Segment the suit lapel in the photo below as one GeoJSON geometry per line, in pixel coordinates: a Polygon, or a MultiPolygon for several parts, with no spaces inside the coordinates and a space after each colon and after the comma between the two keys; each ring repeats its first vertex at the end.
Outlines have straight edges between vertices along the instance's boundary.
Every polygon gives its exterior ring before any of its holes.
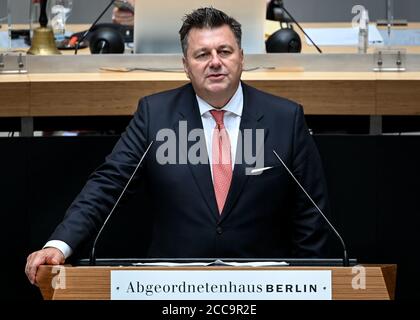
{"type": "MultiPolygon", "coordinates": [[[[201,164],[192,164],[188,159],[188,151],[197,141],[187,141],[187,154],[181,150],[184,154],[178,156],[186,158],[190,170],[199,189],[201,194],[205,201],[211,213],[213,220],[217,219],[219,215],[212,181],[210,168],[208,163],[201,164]]],[[[186,143],[179,140],[181,139],[185,139],[184,134],[179,132],[179,121],[186,121],[188,127],[187,134],[194,129],[200,129],[204,132],[198,105],[192,86],[190,86],[190,92],[187,93],[180,103],[179,113],[179,117],[173,126],[179,143],[186,143]]],[[[208,159],[208,153],[205,144],[205,140],[203,140],[205,148],[204,149],[206,159],[208,159]]],[[[201,139],[205,139],[204,135],[201,139]]]]}
{"type": "MultiPolygon", "coordinates": [[[[187,163],[201,194],[209,209],[214,220],[223,221],[231,212],[249,177],[246,173],[246,168],[251,168],[255,167],[255,163],[249,164],[245,163],[243,147],[237,146],[236,158],[231,185],[222,214],[219,215],[210,168],[209,164],[191,164],[188,160],[188,150],[197,142],[193,141],[187,141],[187,154],[180,155],[187,159],[187,163]]],[[[242,82],[244,99],[243,102],[243,109],[240,126],[240,133],[242,137],[245,129],[251,130],[253,136],[252,145],[252,149],[258,157],[265,147],[261,146],[259,150],[256,150],[255,135],[257,129],[264,129],[264,142],[266,141],[268,133],[268,128],[264,128],[262,121],[264,115],[260,112],[259,107],[254,95],[250,95],[248,87],[242,82]]],[[[178,140],[185,138],[179,131],[179,121],[187,121],[188,133],[193,129],[203,129],[202,121],[194,91],[190,85],[187,93],[182,97],[178,114],[178,118],[173,125],[178,140]]],[[[206,153],[205,157],[208,159],[207,148],[204,149],[206,153]]]]}
{"type": "MultiPolygon", "coordinates": [[[[224,208],[220,217],[220,222],[224,220],[229,215],[250,176],[246,174],[246,168],[251,168],[255,167],[255,163],[245,163],[244,154],[245,150],[244,141],[238,139],[239,145],[238,143],[236,154],[236,160],[233,173],[231,185],[224,208]]],[[[263,152],[264,146],[260,146],[259,150],[256,149],[255,135],[257,129],[264,129],[264,141],[265,143],[268,133],[268,128],[264,128],[260,120],[263,118],[263,114],[260,112],[259,107],[253,96],[250,95],[248,87],[242,82],[244,100],[243,101],[243,109],[240,126],[240,134],[244,139],[244,129],[251,130],[253,138],[252,141],[252,149],[258,157],[261,152],[263,152]]]]}

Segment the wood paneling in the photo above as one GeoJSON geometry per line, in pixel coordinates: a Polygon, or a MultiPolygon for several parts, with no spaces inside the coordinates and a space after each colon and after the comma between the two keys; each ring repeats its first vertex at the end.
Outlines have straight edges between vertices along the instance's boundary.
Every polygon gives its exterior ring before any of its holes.
{"type": "MultiPolygon", "coordinates": [[[[6,75],[0,76],[0,117],[41,116],[94,116],[131,115],[135,110],[140,97],[180,86],[188,82],[184,73],[142,72],[121,73],[103,72],[104,73],[50,74],[37,74],[13,76],[6,75]]],[[[261,72],[244,72],[242,78],[247,83],[267,92],[294,100],[303,105],[306,114],[331,115],[420,115],[420,72],[394,73],[350,72],[284,72],[273,70],[261,72]]]]}
{"type": "Polygon", "coordinates": [[[26,75],[0,75],[0,117],[18,117],[27,116],[30,114],[29,101],[29,89],[30,87],[28,79],[26,75]]]}
{"type": "Polygon", "coordinates": [[[420,115],[420,82],[412,80],[385,80],[377,82],[377,90],[376,94],[377,98],[377,104],[376,113],[380,115],[420,115]]]}
{"type": "Polygon", "coordinates": [[[155,82],[142,83],[136,82],[100,82],[53,82],[33,83],[31,86],[31,98],[30,107],[32,116],[75,116],[104,115],[108,116],[117,115],[131,115],[135,111],[140,97],[154,93],[159,90],[165,90],[177,87],[178,83],[166,82],[160,85],[157,90],[155,82]]]}
{"type": "Polygon", "coordinates": [[[351,81],[335,80],[315,81],[305,80],[301,81],[295,80],[290,81],[286,80],[284,81],[248,81],[246,82],[262,90],[272,94],[285,97],[295,101],[303,105],[305,114],[334,115],[368,115],[375,114],[375,81],[351,81]]]}
{"type": "Polygon", "coordinates": [[[63,300],[86,300],[90,299],[101,300],[110,300],[110,274],[111,270],[156,270],[160,269],[167,270],[279,270],[332,270],[332,300],[386,300],[393,299],[394,295],[396,277],[396,265],[365,265],[363,269],[365,273],[365,288],[355,288],[353,282],[355,275],[352,267],[242,267],[238,268],[230,267],[180,267],[170,268],[148,267],[81,267],[63,266],[59,267],[49,266],[41,266],[37,275],[37,281],[44,299],[63,300]],[[59,284],[66,288],[53,290],[52,283],[59,284]]]}

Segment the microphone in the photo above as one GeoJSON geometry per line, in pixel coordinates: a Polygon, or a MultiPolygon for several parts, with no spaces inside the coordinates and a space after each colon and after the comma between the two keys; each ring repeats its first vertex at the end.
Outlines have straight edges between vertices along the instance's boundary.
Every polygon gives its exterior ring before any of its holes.
{"type": "MultiPolygon", "coordinates": [[[[349,260],[347,252],[346,246],[342,238],[338,232],[331,223],[322,211],[307,192],[304,188],[299,182],[281,158],[276,152],[277,151],[273,150],[274,155],[275,155],[288,172],[302,190],[318,211],[329,226],[333,231],[340,241],[343,248],[343,266],[348,268],[349,264],[349,260]]],[[[273,167],[266,167],[267,169],[273,167]]]]}
{"type": "Polygon", "coordinates": [[[90,50],[92,54],[115,53],[124,53],[125,47],[124,39],[121,33],[117,30],[113,28],[107,27],[103,27],[93,32],[92,36],[90,37],[89,44],[90,50]]]}
{"type": "Polygon", "coordinates": [[[75,55],[77,55],[78,50],[81,43],[87,36],[95,26],[102,17],[110,7],[114,4],[115,0],[111,0],[110,2],[103,11],[93,23],[90,28],[86,31],[85,32],[82,36],[77,42],[75,48],[75,55]]]}
{"type": "Polygon", "coordinates": [[[152,140],[145,151],[143,155],[139,161],[134,171],[130,177],[124,188],[121,193],[114,205],[103,224],[96,237],[94,241],[90,255],[89,261],[89,265],[91,266],[95,266],[96,264],[96,256],[95,254],[96,244],[105,226],[113,213],[115,209],[118,205],[120,200],[124,194],[128,186],[135,175],[138,169],[142,163],[148,152],[154,141],[152,140]]]}
{"type": "Polygon", "coordinates": [[[322,53],[321,49],[317,46],[313,40],[311,39],[300,25],[288,11],[285,7],[283,1],[284,0],[271,0],[269,5],[268,8],[270,10],[267,14],[267,19],[271,20],[280,21],[280,25],[283,21],[284,22],[288,23],[287,19],[285,19],[285,17],[284,13],[288,14],[287,15],[293,23],[297,25],[298,27],[303,33],[310,41],[312,43],[319,53],[322,53]]]}
{"type": "Polygon", "coordinates": [[[291,22],[290,18],[286,15],[285,15],[283,0],[271,0],[268,5],[267,8],[266,19],[269,20],[278,21],[282,22],[289,23],[291,22]]]}

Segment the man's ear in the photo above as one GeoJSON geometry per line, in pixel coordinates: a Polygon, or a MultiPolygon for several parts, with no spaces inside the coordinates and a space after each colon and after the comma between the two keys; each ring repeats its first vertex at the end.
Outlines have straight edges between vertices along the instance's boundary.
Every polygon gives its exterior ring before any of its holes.
{"type": "Polygon", "coordinates": [[[182,58],[182,59],[184,70],[185,73],[188,79],[190,79],[189,71],[188,67],[188,63],[184,55],[182,58]]]}
{"type": "Polygon", "coordinates": [[[244,55],[242,47],[240,51],[241,51],[241,58],[242,70],[244,67],[244,55]]]}

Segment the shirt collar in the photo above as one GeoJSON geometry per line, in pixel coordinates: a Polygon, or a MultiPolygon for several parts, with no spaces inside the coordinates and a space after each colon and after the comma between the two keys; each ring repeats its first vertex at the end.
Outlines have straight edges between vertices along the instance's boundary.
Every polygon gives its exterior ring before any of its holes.
{"type": "MultiPolygon", "coordinates": [[[[224,110],[228,112],[230,112],[238,116],[242,116],[243,106],[243,92],[242,87],[240,82],[239,85],[235,93],[226,105],[221,109],[220,110],[224,110]]],[[[196,96],[196,97],[200,111],[201,116],[204,116],[209,114],[209,111],[214,110],[219,110],[217,109],[213,107],[204,100],[197,95],[196,96]]]]}

